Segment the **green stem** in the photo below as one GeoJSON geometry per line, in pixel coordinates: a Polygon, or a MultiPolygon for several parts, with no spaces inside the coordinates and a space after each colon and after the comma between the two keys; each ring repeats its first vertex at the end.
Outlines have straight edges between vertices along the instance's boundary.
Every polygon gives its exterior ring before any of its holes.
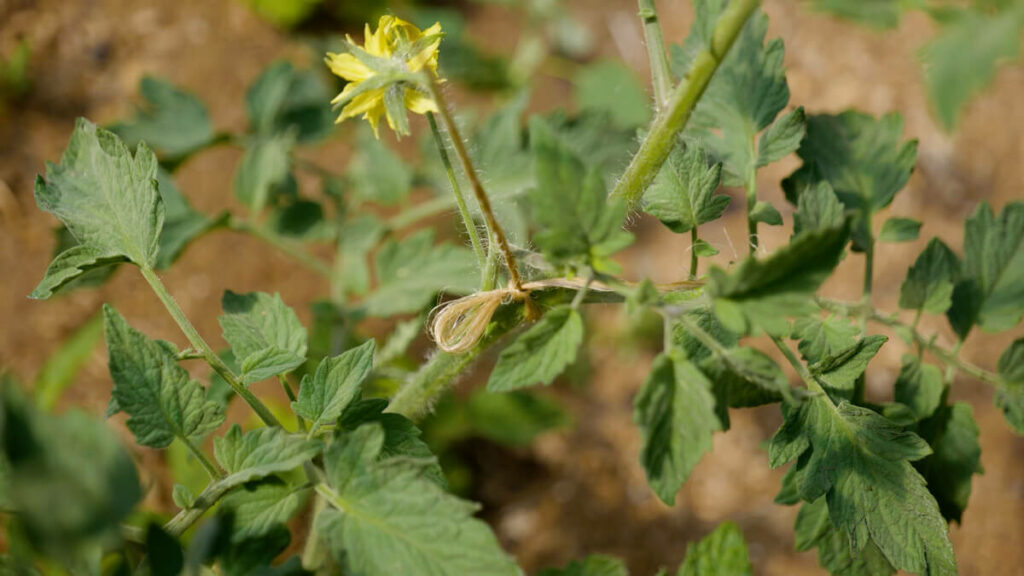
{"type": "Polygon", "coordinates": [[[228,224],[229,229],[248,234],[265,242],[314,272],[325,277],[330,277],[331,269],[329,265],[310,254],[293,241],[283,237],[259,225],[232,218],[228,224]]]}
{"type": "Polygon", "coordinates": [[[759,243],[759,239],[757,230],[758,226],[757,222],[753,217],[753,213],[756,207],[757,201],[757,189],[756,170],[752,170],[746,184],[746,212],[748,224],[748,243],[750,254],[755,256],[759,243]]]}
{"type": "Polygon", "coordinates": [[[181,511],[164,525],[164,531],[173,536],[180,536],[200,518],[203,514],[232,489],[233,487],[221,482],[211,482],[196,499],[192,506],[181,511]]]}
{"type": "Polygon", "coordinates": [[[201,352],[208,363],[255,412],[267,426],[280,426],[279,422],[264,404],[250,391],[245,387],[222,360],[205,341],[188,319],[177,303],[153,270],[146,267],[139,267],[141,273],[186,337],[193,348],[201,352]]]}
{"type": "Polygon", "coordinates": [[[654,0],[638,0],[639,15],[642,22],[651,70],[656,105],[659,110],[665,105],[668,100],[671,89],[673,83],[669,67],[662,34],[655,6],[654,0]]]}
{"type": "Polygon", "coordinates": [[[447,147],[439,130],[433,113],[429,112],[426,114],[434,140],[450,183],[452,192],[478,262],[478,267],[481,274],[481,287],[487,284],[487,257],[484,251],[476,226],[470,213],[447,152],[447,147]]]}
{"type": "Polygon", "coordinates": [[[223,473],[219,469],[209,458],[205,453],[188,438],[180,438],[189,451],[199,462],[208,474],[211,479],[215,481],[223,477],[223,473]]]}
{"type": "Polygon", "coordinates": [[[436,399],[455,383],[458,377],[468,365],[474,361],[488,346],[479,344],[472,349],[459,355],[438,351],[424,364],[396,394],[391,400],[386,411],[399,414],[411,419],[415,420],[429,412],[436,399]]]}
{"type": "Polygon", "coordinates": [[[792,351],[778,336],[770,335],[773,342],[779,350],[780,350],[808,388],[809,389],[825,397],[834,408],[835,405],[822,386],[817,381],[810,372],[808,368],[800,361],[792,351]]]}
{"type": "Polygon", "coordinates": [[[699,257],[697,253],[697,248],[699,239],[697,227],[695,225],[691,230],[690,268],[689,273],[689,277],[692,281],[697,278],[699,262],[699,257]]]}
{"type": "Polygon", "coordinates": [[[428,79],[427,86],[438,107],[440,116],[449,134],[451,143],[474,193],[479,207],[483,215],[490,237],[495,240],[505,260],[514,288],[518,291],[522,291],[522,281],[515,257],[508,242],[503,229],[497,221],[492,209],[489,199],[474,167],[457,125],[453,118],[438,84],[436,77],[432,76],[428,79]]]}
{"type": "Polygon", "coordinates": [[[714,29],[710,45],[698,53],[687,75],[672,92],[665,106],[656,116],[646,137],[612,192],[612,196],[623,198],[631,206],[635,206],[666,160],[678,136],[685,127],[693,109],[701,97],[728,51],[732,46],[749,17],[760,4],[760,0],[736,0],[730,3],[719,19],[714,29]]]}

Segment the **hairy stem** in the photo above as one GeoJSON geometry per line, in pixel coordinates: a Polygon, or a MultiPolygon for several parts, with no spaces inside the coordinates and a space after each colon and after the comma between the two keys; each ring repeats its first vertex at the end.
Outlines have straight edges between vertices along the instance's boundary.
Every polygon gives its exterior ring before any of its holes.
{"type": "Polygon", "coordinates": [[[642,22],[646,45],[651,69],[652,83],[654,90],[656,106],[659,110],[667,103],[673,82],[669,67],[662,34],[655,6],[654,0],[638,0],[639,15],[642,22]]]}
{"type": "Polygon", "coordinates": [[[264,404],[251,392],[244,386],[223,361],[206,342],[188,319],[177,303],[153,270],[146,267],[139,267],[140,271],[155,293],[184,334],[193,348],[201,352],[205,360],[254,411],[266,425],[280,427],[280,423],[264,404]]]}
{"type": "Polygon", "coordinates": [[[751,257],[756,254],[759,244],[759,239],[757,230],[758,226],[757,222],[753,217],[753,213],[756,207],[757,201],[757,189],[756,168],[749,176],[745,187],[746,191],[746,212],[748,224],[748,245],[751,257]]]}
{"type": "Polygon", "coordinates": [[[432,76],[428,81],[428,87],[438,107],[440,116],[450,137],[453,148],[473,191],[480,209],[483,214],[490,236],[495,240],[503,256],[510,275],[513,286],[518,291],[522,291],[522,281],[518,268],[516,260],[502,228],[495,218],[490,202],[463,141],[460,131],[449,110],[436,78],[432,76]]]}
{"type": "Polygon", "coordinates": [[[481,275],[481,284],[482,288],[487,282],[487,258],[476,227],[457,179],[447,151],[447,147],[439,130],[433,113],[429,112],[426,114],[434,140],[451,186],[451,189],[468,236],[477,259],[478,265],[481,275]]]}
{"type": "Polygon", "coordinates": [[[228,221],[229,229],[250,235],[263,241],[312,271],[324,277],[330,277],[331,269],[329,265],[305,250],[292,240],[283,237],[259,225],[233,218],[228,221]]]}
{"type": "Polygon", "coordinates": [[[694,280],[697,278],[699,262],[699,257],[697,253],[697,247],[699,239],[697,227],[695,225],[691,230],[690,268],[689,271],[689,279],[694,280]]]}
{"type": "Polygon", "coordinates": [[[635,206],[666,160],[680,133],[685,127],[694,108],[748,19],[760,4],[760,0],[736,0],[730,3],[719,19],[712,34],[711,44],[698,54],[686,76],[671,93],[665,107],[658,112],[646,137],[612,192],[612,196],[624,198],[630,206],[635,206]]]}
{"type": "Polygon", "coordinates": [[[199,520],[203,514],[232,489],[233,487],[221,482],[211,482],[196,499],[192,506],[182,510],[164,525],[164,531],[173,536],[179,536],[199,520]]]}

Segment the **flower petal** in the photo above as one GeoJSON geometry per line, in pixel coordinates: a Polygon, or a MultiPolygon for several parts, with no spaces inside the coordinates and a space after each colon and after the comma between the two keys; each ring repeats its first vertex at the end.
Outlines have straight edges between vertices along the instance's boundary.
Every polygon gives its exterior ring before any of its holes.
{"type": "Polygon", "coordinates": [[[427,95],[415,90],[410,90],[405,91],[404,101],[405,107],[416,114],[425,114],[428,112],[437,112],[439,109],[434,99],[427,95]]]}
{"type": "Polygon", "coordinates": [[[373,76],[374,72],[353,55],[346,53],[340,54],[328,53],[326,60],[328,66],[332,73],[350,82],[357,82],[365,80],[373,76]]]}

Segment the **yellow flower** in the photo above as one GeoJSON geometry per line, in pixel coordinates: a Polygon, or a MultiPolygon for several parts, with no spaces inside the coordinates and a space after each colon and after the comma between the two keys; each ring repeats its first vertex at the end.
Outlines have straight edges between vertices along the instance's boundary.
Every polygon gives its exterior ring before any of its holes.
{"type": "Polygon", "coordinates": [[[438,111],[437,104],[416,80],[416,75],[423,72],[436,75],[438,50],[442,35],[439,22],[422,31],[412,24],[389,15],[380,18],[376,31],[371,32],[369,24],[365,26],[363,47],[358,46],[351,37],[347,37],[348,52],[340,54],[328,53],[325,60],[332,73],[348,81],[343,91],[331,101],[335,105],[344,105],[336,123],[360,115],[368,121],[377,137],[380,117],[384,116],[390,128],[399,135],[408,134],[408,123],[404,109],[420,114],[438,111]]]}

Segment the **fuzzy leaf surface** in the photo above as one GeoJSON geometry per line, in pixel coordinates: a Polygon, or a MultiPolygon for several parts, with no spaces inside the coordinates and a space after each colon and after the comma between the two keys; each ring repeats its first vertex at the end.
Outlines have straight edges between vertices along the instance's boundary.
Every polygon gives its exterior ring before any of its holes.
{"type": "Polygon", "coordinates": [[[584,335],[582,319],[578,311],[566,306],[550,310],[539,321],[517,337],[515,341],[502,351],[488,382],[488,390],[497,392],[513,390],[538,384],[548,385],[575,360],[584,335]]]}
{"type": "Polygon", "coordinates": [[[904,309],[917,310],[933,314],[941,314],[948,310],[952,302],[954,284],[960,273],[960,260],[940,239],[933,238],[909,269],[900,289],[899,306],[904,309]]]}
{"type": "Polygon", "coordinates": [[[678,146],[673,149],[666,164],[644,196],[644,210],[657,218],[675,233],[685,233],[700,225],[720,218],[732,199],[728,196],[714,193],[720,182],[721,164],[708,165],[704,152],[694,144],[682,149],[678,146]]]}
{"type": "Polygon", "coordinates": [[[291,371],[304,363],[307,350],[307,333],[294,311],[283,302],[279,294],[272,295],[260,292],[240,294],[228,290],[222,296],[222,308],[224,312],[218,319],[222,329],[224,339],[229,343],[235,356],[240,362],[243,380],[248,384],[291,371]]]}
{"type": "Polygon", "coordinates": [[[218,481],[228,486],[236,486],[274,474],[286,472],[296,468],[320,453],[324,446],[320,441],[290,434],[281,428],[259,428],[243,433],[239,425],[233,425],[223,437],[214,437],[214,454],[218,462],[229,473],[226,477],[218,481]]]}
{"type": "Polygon", "coordinates": [[[315,433],[320,427],[335,423],[351,402],[358,397],[361,385],[372,369],[375,343],[372,339],[333,358],[323,358],[312,378],[308,375],[303,378],[297,401],[292,403],[292,410],[310,423],[310,434],[315,433]]]}
{"type": "Polygon", "coordinates": [[[752,566],[750,562],[746,543],[738,526],[731,522],[724,522],[697,543],[688,545],[686,556],[676,576],[749,576],[752,572],[752,566]]]}

